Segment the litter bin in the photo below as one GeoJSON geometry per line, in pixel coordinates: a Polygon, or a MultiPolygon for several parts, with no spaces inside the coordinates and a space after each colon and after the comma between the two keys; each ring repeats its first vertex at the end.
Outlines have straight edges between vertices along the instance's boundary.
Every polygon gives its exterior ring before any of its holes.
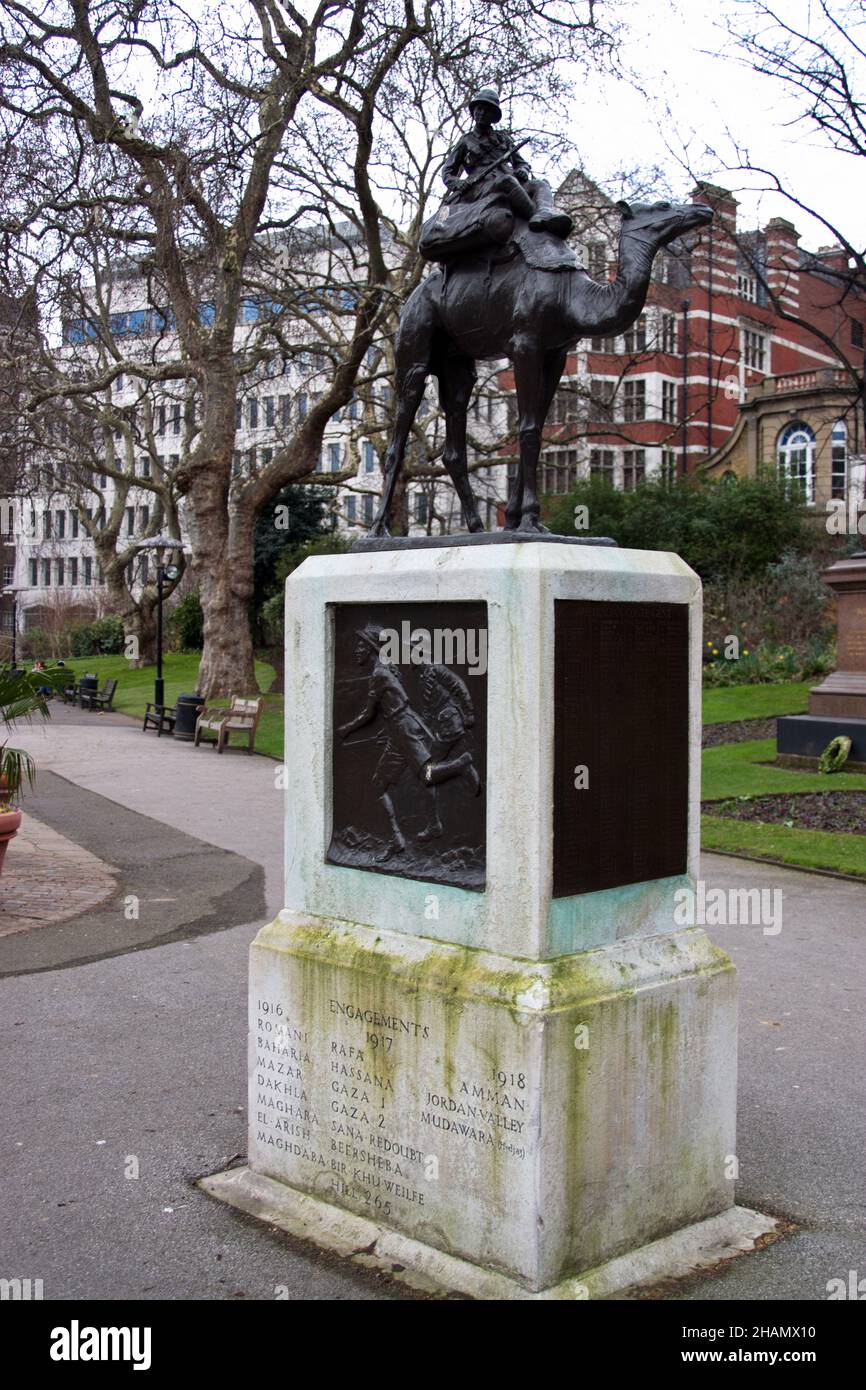
{"type": "Polygon", "coordinates": [[[82,708],[91,707],[87,698],[88,694],[95,694],[98,690],[98,675],[88,673],[81,677],[78,683],[78,699],[82,708]]]}
{"type": "Polygon", "coordinates": [[[176,702],[176,715],[174,731],[175,740],[190,741],[194,739],[196,722],[199,714],[205,703],[204,698],[197,694],[180,694],[176,702]]]}

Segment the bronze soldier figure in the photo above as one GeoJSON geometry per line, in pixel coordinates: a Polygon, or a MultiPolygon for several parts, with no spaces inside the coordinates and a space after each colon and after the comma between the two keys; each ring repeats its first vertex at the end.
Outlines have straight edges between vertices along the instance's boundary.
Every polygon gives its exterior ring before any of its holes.
{"type": "MultiPolygon", "coordinates": [[[[480,790],[480,781],[468,749],[450,758],[436,758],[435,748],[444,746],[412,707],[399,673],[380,659],[381,646],[379,630],[370,624],[357,630],[354,657],[359,668],[370,672],[366,704],[357,716],[337,729],[338,737],[343,738],[368,724],[379,714],[385,725],[385,745],[373,776],[373,784],[389,822],[390,838],[378,860],[384,862],[405,848],[405,839],[398,823],[390,791],[408,767],[431,793],[436,784],[461,775],[467,777],[474,795],[480,790]]],[[[418,836],[422,841],[442,833],[435,794],[429,798],[429,824],[418,836]]]]}
{"type": "Polygon", "coordinates": [[[546,181],[534,179],[530,165],[523,157],[510,134],[493,128],[503,119],[498,93],[494,87],[484,87],[474,95],[468,105],[474,124],[472,130],[463,136],[449,153],[442,167],[442,175],[447,187],[446,204],[458,201],[473,201],[495,189],[506,197],[516,215],[526,220],[533,231],[546,232],[563,239],[572,231],[573,222],[568,214],[556,208],[550,186],[546,181]]]}

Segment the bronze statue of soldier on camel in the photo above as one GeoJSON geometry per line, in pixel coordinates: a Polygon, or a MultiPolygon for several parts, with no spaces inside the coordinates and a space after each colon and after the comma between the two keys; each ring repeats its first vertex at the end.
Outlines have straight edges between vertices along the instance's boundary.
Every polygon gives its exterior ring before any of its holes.
{"type": "Polygon", "coordinates": [[[661,247],[712,221],[712,209],[701,203],[616,204],[622,218],[616,279],[593,282],[566,241],[572,229],[572,217],[556,207],[549,184],[535,177],[510,134],[495,129],[502,116],[497,90],[486,86],[468,102],[474,126],[447,155],[442,171],[448,190],[440,210],[423,225],[419,248],[422,256],[437,266],[412,292],[402,310],[395,345],[396,378],[394,427],[383,461],[383,500],[368,534],[386,537],[394,490],[403,463],[407,441],[429,377],[436,376],[446,428],[442,461],[454,484],[469,532],[485,530],[470,486],[466,447],[466,422],[479,360],[509,359],[513,365],[517,400],[519,464],[506,506],[505,529],[522,535],[545,532],[539,518],[537,470],[544,424],[570,351],[582,337],[621,334],[636,321],[644,306],[654,258],[661,247]]]}

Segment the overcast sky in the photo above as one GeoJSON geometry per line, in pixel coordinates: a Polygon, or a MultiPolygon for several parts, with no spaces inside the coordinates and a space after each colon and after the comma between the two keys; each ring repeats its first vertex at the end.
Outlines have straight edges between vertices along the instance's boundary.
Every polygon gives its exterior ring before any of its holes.
{"type": "MultiPolygon", "coordinates": [[[[726,14],[743,15],[743,6],[734,0],[623,0],[622,12],[628,26],[623,58],[650,98],[620,80],[592,75],[575,107],[578,147],[587,173],[607,180],[626,167],[662,165],[675,195],[688,193],[692,181],[678,160],[687,148],[690,165],[711,181],[736,190],[759,185],[756,177],[726,170],[725,163],[737,162],[731,135],[750,150],[752,161],[773,169],[803,202],[823,211],[856,245],[862,244],[864,162],[835,152],[803,123],[791,124],[799,110],[780,82],[763,77],[737,62],[723,22],[726,14]],[[705,146],[717,148],[723,159],[706,157],[705,146]]],[[[741,225],[764,225],[771,216],[786,216],[801,232],[801,245],[814,249],[833,240],[827,230],[775,193],[739,192],[741,225]]],[[[825,23],[814,0],[776,0],[788,23],[825,23]]],[[[865,74],[861,69],[858,86],[863,92],[865,74]]]]}

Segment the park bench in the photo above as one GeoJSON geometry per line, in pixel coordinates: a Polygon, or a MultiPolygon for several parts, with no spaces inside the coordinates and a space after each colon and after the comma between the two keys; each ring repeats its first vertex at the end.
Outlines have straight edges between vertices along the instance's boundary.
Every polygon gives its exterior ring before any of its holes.
{"type": "Polygon", "coordinates": [[[233,696],[228,710],[220,708],[204,708],[197,720],[194,741],[196,746],[200,743],[203,735],[207,733],[216,736],[213,740],[219,754],[229,743],[231,733],[238,733],[247,737],[247,753],[253,754],[256,731],[263,704],[262,700],[233,696]]]}
{"type": "Polygon", "coordinates": [[[155,728],[159,738],[166,728],[169,733],[173,733],[176,719],[176,707],[147,702],[142,728],[143,732],[150,728],[155,728]]]}
{"type": "Polygon", "coordinates": [[[114,697],[118,683],[117,679],[106,679],[101,691],[79,690],[79,696],[82,707],[94,710],[111,710],[114,697]]]}

